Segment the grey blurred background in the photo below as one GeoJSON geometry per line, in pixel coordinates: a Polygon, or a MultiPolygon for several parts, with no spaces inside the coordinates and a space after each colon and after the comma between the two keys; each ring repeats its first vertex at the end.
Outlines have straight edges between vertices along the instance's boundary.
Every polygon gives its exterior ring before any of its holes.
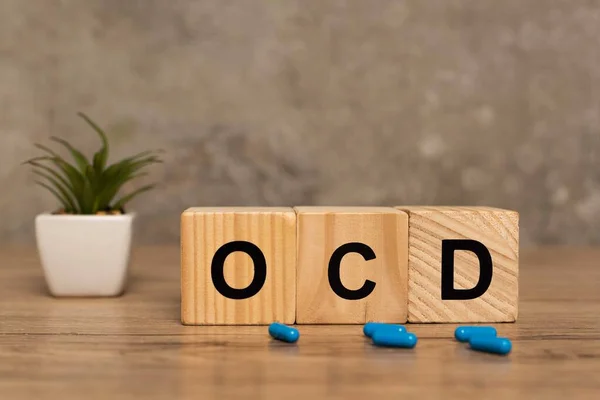
{"type": "Polygon", "coordinates": [[[89,153],[98,148],[98,138],[75,113],[83,110],[108,131],[112,145],[111,161],[148,148],[165,148],[165,164],[151,167],[152,175],[135,185],[158,181],[161,186],[130,204],[138,214],[137,243],[176,243],[179,239],[179,214],[190,205],[388,205],[411,204],[491,205],[520,211],[522,247],[543,244],[600,244],[600,2],[592,0],[357,0],[353,1],[301,0],[282,1],[234,0],[98,0],[76,1],[34,0],[0,0],[0,243],[34,243],[33,219],[37,213],[57,208],[52,196],[33,184],[33,175],[20,162],[39,153],[32,145],[57,134],[89,153]]]}

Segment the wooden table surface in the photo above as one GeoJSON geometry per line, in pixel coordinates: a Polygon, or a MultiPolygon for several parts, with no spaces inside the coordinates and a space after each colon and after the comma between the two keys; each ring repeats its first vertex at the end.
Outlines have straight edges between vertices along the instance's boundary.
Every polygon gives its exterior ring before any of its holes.
{"type": "Polygon", "coordinates": [[[0,251],[0,399],[171,399],[282,398],[399,399],[409,398],[432,399],[600,399],[600,249],[551,248],[522,251],[519,321],[513,324],[495,324],[500,334],[513,340],[513,352],[505,357],[471,351],[453,339],[454,325],[409,325],[420,339],[413,350],[375,348],[362,336],[362,326],[300,326],[301,340],[293,345],[271,341],[265,327],[188,327],[180,325],[179,256],[178,247],[134,249],[130,282],[125,296],[109,299],[56,299],[48,295],[35,248],[6,248],[0,251]]]}

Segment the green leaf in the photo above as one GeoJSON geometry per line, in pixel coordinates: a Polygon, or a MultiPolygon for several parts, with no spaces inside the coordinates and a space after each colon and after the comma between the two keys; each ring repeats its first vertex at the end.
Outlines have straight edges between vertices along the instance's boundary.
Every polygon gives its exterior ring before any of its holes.
{"type": "Polygon", "coordinates": [[[77,192],[73,188],[71,184],[60,174],[51,168],[47,166],[37,162],[38,161],[29,160],[29,164],[33,166],[34,168],[38,168],[48,172],[55,179],[59,181],[62,185],[55,185],[64,188],[66,193],[62,193],[68,198],[70,204],[75,211],[77,208],[75,205],[75,200],[74,200],[77,196],[77,192]]]}
{"type": "Polygon", "coordinates": [[[45,179],[60,193],[62,202],[66,205],[65,210],[70,212],[76,210],[76,207],[73,200],[69,194],[66,188],[61,185],[58,181],[50,175],[46,173],[42,172],[38,170],[34,170],[33,173],[45,179]]]}
{"type": "Polygon", "coordinates": [[[95,170],[98,175],[105,167],[108,157],[109,146],[107,137],[104,131],[85,114],[79,111],[78,115],[86,121],[98,134],[102,142],[102,148],[95,153],[93,157],[93,165],[95,170]]]}
{"type": "MultiPolygon", "coordinates": [[[[130,165],[131,163],[141,161],[139,159],[153,153],[158,153],[163,152],[160,150],[149,150],[137,154],[131,157],[126,158],[120,161],[109,166],[105,171],[105,173],[110,174],[114,173],[114,172],[119,170],[127,165],[130,165]]],[[[144,159],[153,158],[158,159],[156,155],[148,157],[144,159]]]]}
{"type": "Polygon", "coordinates": [[[29,159],[22,162],[21,165],[30,164],[31,164],[38,161],[48,160],[52,157],[46,156],[37,156],[39,157],[34,157],[29,159]]]}
{"type": "Polygon", "coordinates": [[[93,166],[97,174],[101,174],[103,170],[106,163],[107,156],[105,154],[103,150],[100,150],[94,154],[93,159],[93,166]]]}
{"type": "MultiPolygon", "coordinates": [[[[52,158],[51,160],[56,166],[60,168],[67,177],[70,183],[74,193],[81,193],[83,187],[84,181],[84,176],[73,166],[60,158],[52,158]]],[[[80,201],[80,195],[77,196],[78,201],[80,201]]],[[[80,206],[81,209],[81,203],[80,206]]]]}
{"type": "Polygon", "coordinates": [[[85,172],[84,191],[84,200],[89,207],[89,213],[94,214],[98,211],[97,206],[97,197],[98,190],[96,178],[95,173],[94,167],[89,164],[85,172]]]}
{"type": "Polygon", "coordinates": [[[84,177],[75,167],[58,157],[53,157],[49,159],[64,173],[68,180],[72,189],[76,201],[80,212],[84,209],[84,206],[82,196],[82,192],[84,185],[84,177]]]}
{"type": "Polygon", "coordinates": [[[36,157],[25,162],[26,163],[29,161],[47,161],[51,162],[63,172],[69,181],[74,194],[76,193],[80,193],[81,189],[83,186],[83,175],[73,166],[61,158],[57,156],[43,156],[39,157],[36,157]]]}
{"type": "Polygon", "coordinates": [[[38,168],[45,170],[57,179],[67,188],[72,191],[72,189],[69,183],[64,177],[57,172],[51,168],[38,162],[34,159],[30,159],[26,163],[38,168]]]}
{"type": "Polygon", "coordinates": [[[60,158],[60,156],[55,152],[49,148],[43,145],[35,143],[34,146],[50,154],[51,156],[60,158]]]}
{"type": "Polygon", "coordinates": [[[134,179],[144,176],[149,175],[145,171],[140,173],[132,174],[118,180],[116,180],[110,185],[105,187],[102,192],[99,193],[100,203],[104,208],[109,206],[111,202],[125,183],[134,179]]]}
{"type": "Polygon", "coordinates": [[[156,186],[155,184],[150,184],[152,185],[147,185],[142,187],[123,197],[113,206],[113,209],[118,209],[116,210],[123,208],[125,204],[132,200],[134,197],[142,193],[150,190],[156,186]]]}
{"type": "Polygon", "coordinates": [[[48,185],[44,183],[39,181],[35,181],[35,183],[45,188],[53,194],[59,201],[64,209],[67,210],[69,207],[68,203],[67,203],[55,189],[48,185]]]}
{"type": "Polygon", "coordinates": [[[107,146],[107,139],[103,130],[95,123],[85,114],[86,113],[81,112],[76,113],[82,118],[99,134],[102,139],[102,140],[107,146]]]}
{"type": "Polygon", "coordinates": [[[52,136],[50,139],[63,145],[70,153],[74,159],[78,166],[80,171],[84,173],[90,164],[86,157],[79,151],[73,147],[70,143],[63,139],[52,136]]]}
{"type": "Polygon", "coordinates": [[[92,214],[96,212],[94,210],[95,192],[93,172],[93,167],[89,166],[86,170],[84,176],[83,174],[82,186],[80,194],[81,212],[83,214],[92,214]]]}
{"type": "Polygon", "coordinates": [[[124,184],[134,178],[144,175],[144,173],[135,173],[148,164],[162,162],[162,160],[158,160],[155,156],[149,156],[147,158],[133,162],[128,160],[124,160],[117,165],[114,165],[108,168],[103,174],[102,182],[108,182],[104,187],[101,195],[102,197],[101,204],[109,204],[112,199],[119,191],[124,184]]]}

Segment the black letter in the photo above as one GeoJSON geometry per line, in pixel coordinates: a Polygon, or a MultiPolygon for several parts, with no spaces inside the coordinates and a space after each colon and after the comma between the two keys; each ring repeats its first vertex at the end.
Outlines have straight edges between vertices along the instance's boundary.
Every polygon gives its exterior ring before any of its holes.
{"type": "Polygon", "coordinates": [[[370,280],[366,280],[364,284],[360,289],[354,290],[350,290],[343,286],[340,276],[340,263],[345,254],[353,252],[362,255],[366,261],[371,260],[376,258],[376,255],[370,247],[362,243],[346,243],[335,250],[330,259],[328,270],[328,276],[330,285],[333,291],[339,296],[348,300],[358,300],[367,297],[374,289],[376,284],[370,280]]]}
{"type": "Polygon", "coordinates": [[[225,244],[218,249],[213,258],[211,266],[211,274],[214,286],[220,294],[228,298],[237,300],[250,298],[259,292],[265,283],[267,271],[266,261],[262,252],[257,246],[249,242],[243,241],[234,241],[225,244]],[[252,281],[249,286],[243,289],[236,289],[229,286],[225,280],[223,268],[225,261],[228,255],[237,251],[245,252],[251,257],[254,264],[254,276],[252,281]]]}
{"type": "Polygon", "coordinates": [[[457,239],[455,240],[442,240],[441,280],[441,296],[442,300],[463,300],[474,299],[484,294],[491,284],[493,268],[491,255],[486,247],[480,242],[473,240],[465,240],[457,239]],[[479,280],[475,287],[468,289],[454,289],[454,251],[459,250],[471,251],[478,257],[480,264],[480,273],[479,280]]]}

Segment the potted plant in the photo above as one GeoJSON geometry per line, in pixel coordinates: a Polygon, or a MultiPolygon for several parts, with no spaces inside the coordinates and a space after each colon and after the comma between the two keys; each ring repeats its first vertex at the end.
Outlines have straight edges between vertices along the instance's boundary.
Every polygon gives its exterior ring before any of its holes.
{"type": "Polygon", "coordinates": [[[35,221],[36,242],[47,285],[52,296],[77,296],[90,297],[117,296],[123,293],[127,276],[135,213],[127,212],[125,207],[134,197],[153,188],[154,184],[142,186],[124,195],[119,195],[125,183],[147,174],[143,169],[151,164],[163,162],[158,155],[161,150],[145,151],[108,165],[109,144],[105,132],[85,114],[78,113],[97,134],[103,144],[90,160],[81,152],[64,139],[54,137],[50,138],[65,148],[73,159],[73,163],[68,162],[56,152],[41,144],[34,145],[45,153],[24,162],[33,168],[33,172],[39,178],[36,183],[51,193],[58,201],[60,205],[56,210],[37,215],[35,221]]]}

